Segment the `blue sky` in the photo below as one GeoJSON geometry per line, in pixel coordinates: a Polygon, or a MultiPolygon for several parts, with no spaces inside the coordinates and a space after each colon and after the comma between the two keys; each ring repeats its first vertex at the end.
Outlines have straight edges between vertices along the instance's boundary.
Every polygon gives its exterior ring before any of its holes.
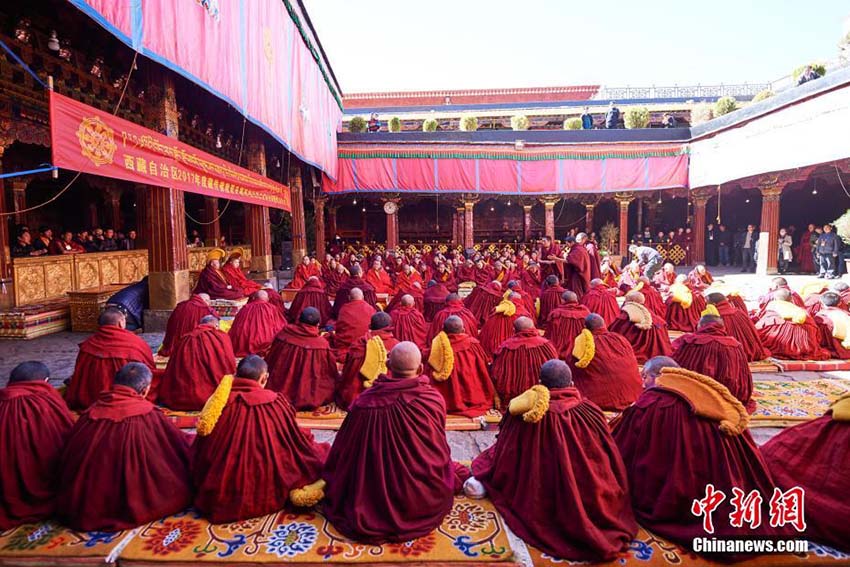
{"type": "Polygon", "coordinates": [[[766,82],[788,74],[795,66],[814,60],[824,61],[835,58],[845,19],[850,15],[850,3],[845,0],[741,0],[680,1],[666,0],[621,1],[583,0],[303,0],[344,92],[603,84],[611,86],[681,85],[766,82]]]}

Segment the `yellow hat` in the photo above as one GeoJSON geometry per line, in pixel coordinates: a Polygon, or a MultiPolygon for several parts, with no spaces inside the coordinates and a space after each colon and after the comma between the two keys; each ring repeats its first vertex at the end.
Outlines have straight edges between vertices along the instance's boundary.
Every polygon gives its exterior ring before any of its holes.
{"type": "Polygon", "coordinates": [[[230,253],[227,259],[228,262],[235,259],[241,258],[244,254],[244,250],[241,248],[234,248],[230,253]]]}
{"type": "Polygon", "coordinates": [[[218,248],[214,248],[207,253],[207,262],[215,260],[221,260],[228,254],[222,249],[218,248]]]}

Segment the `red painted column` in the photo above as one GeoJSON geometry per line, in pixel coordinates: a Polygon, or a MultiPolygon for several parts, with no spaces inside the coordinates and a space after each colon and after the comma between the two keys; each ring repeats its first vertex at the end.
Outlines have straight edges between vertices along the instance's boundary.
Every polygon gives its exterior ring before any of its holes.
{"type": "Polygon", "coordinates": [[[594,218],[594,214],[595,204],[585,203],[585,232],[589,235],[593,230],[594,218]]]}
{"type": "Polygon", "coordinates": [[[398,214],[399,201],[397,200],[392,199],[384,201],[384,211],[386,215],[386,230],[387,236],[386,249],[394,249],[398,247],[399,241],[398,214]]]}
{"type": "Polygon", "coordinates": [[[305,216],[304,212],[301,168],[298,166],[291,169],[290,177],[292,244],[292,265],[296,267],[307,253],[305,216]]]}
{"type": "Polygon", "coordinates": [[[314,201],[315,232],[316,244],[316,257],[323,262],[326,252],[325,214],[326,198],[323,196],[317,196],[314,201]]]}
{"type": "Polygon", "coordinates": [[[473,211],[474,207],[474,201],[466,201],[464,204],[464,220],[463,243],[464,250],[465,249],[474,247],[474,215],[473,211]]]}
{"type": "Polygon", "coordinates": [[[777,273],[778,255],[778,237],[780,214],[780,199],[783,188],[781,184],[772,184],[760,187],[762,198],[762,202],[761,221],[759,230],[762,234],[767,233],[767,242],[768,242],[766,271],[769,275],[777,273]]]}
{"type": "Polygon", "coordinates": [[[464,242],[465,234],[465,207],[456,207],[456,218],[457,224],[456,231],[456,237],[453,244],[462,246],[464,242]]]}
{"type": "Polygon", "coordinates": [[[630,193],[620,193],[615,195],[615,199],[619,205],[619,245],[618,253],[624,257],[624,261],[628,256],[629,230],[628,223],[629,205],[634,199],[634,195],[630,193]]]}
{"type": "Polygon", "coordinates": [[[691,196],[694,208],[693,245],[693,252],[692,257],[694,263],[705,263],[705,244],[706,222],[706,206],[710,197],[707,191],[693,190],[691,196]]]}
{"type": "MultiPolygon", "coordinates": [[[[245,205],[245,211],[246,233],[247,239],[251,244],[252,256],[250,268],[259,278],[263,279],[271,277],[273,269],[272,262],[271,239],[271,228],[268,207],[257,205],[245,205]]],[[[249,169],[262,176],[266,176],[266,155],[263,143],[259,138],[253,138],[248,142],[247,163],[249,169]]]]}
{"type": "Polygon", "coordinates": [[[551,199],[543,199],[544,207],[544,227],[545,235],[552,239],[555,239],[555,231],[554,212],[555,200],[551,199]]]}

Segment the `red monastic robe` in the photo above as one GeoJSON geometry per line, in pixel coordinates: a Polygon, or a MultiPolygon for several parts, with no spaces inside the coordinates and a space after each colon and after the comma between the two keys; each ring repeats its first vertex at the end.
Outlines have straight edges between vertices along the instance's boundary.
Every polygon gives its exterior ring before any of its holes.
{"type": "Polygon", "coordinates": [[[136,527],[182,511],[191,504],[192,494],[189,468],[190,452],[189,437],[179,429],[160,411],[131,388],[118,385],[102,393],[95,404],[82,414],[72,430],[62,456],[60,482],[56,505],[58,520],[76,531],[117,531],[136,527]]]}
{"type": "Polygon", "coordinates": [[[235,355],[240,358],[252,354],[265,355],[275,337],[286,325],[286,321],[279,309],[269,302],[256,300],[247,302],[237,314],[229,331],[235,355]]]}
{"type": "MultiPolygon", "coordinates": [[[[664,298],[669,291],[670,286],[674,284],[677,276],[676,272],[669,273],[662,269],[656,272],[652,280],[653,286],[661,292],[664,298]]],[[[645,290],[641,289],[642,293],[645,290]]]]}
{"type": "Polygon", "coordinates": [[[384,310],[386,313],[390,314],[400,306],[402,298],[405,294],[410,295],[414,301],[414,307],[421,312],[424,312],[424,295],[422,290],[416,287],[412,287],[405,290],[398,290],[391,300],[387,305],[384,310]]]}
{"type": "Polygon", "coordinates": [[[610,325],[614,321],[618,315],[620,310],[616,298],[616,291],[603,285],[599,285],[589,289],[587,293],[582,297],[580,303],[586,306],[591,313],[596,313],[602,317],[606,325],[610,325]]]}
{"type": "Polygon", "coordinates": [[[205,325],[197,328],[181,339],[168,363],[157,391],[158,402],[172,410],[189,411],[200,411],[223,377],[236,371],[235,356],[229,334],[205,325]]]}
{"type": "Polygon", "coordinates": [[[661,294],[656,288],[644,282],[644,284],[640,290],[645,298],[645,305],[653,314],[656,317],[663,320],[666,316],[666,306],[661,294]]]}
{"type": "Polygon", "coordinates": [[[454,358],[454,366],[452,372],[446,380],[438,381],[433,378],[433,370],[426,362],[426,374],[430,377],[434,386],[444,398],[448,413],[470,417],[478,417],[494,407],[494,391],[487,365],[488,358],[478,340],[464,333],[447,335],[451,344],[454,358]]]}
{"type": "Polygon", "coordinates": [[[820,345],[829,352],[832,358],[845,360],[850,359],[850,350],[841,345],[843,341],[833,336],[834,328],[834,322],[829,316],[830,313],[836,313],[840,316],[845,316],[848,312],[836,307],[822,308],[818,314],[813,317],[818,329],[820,341],[820,345]]]}
{"type": "Polygon", "coordinates": [[[564,268],[564,282],[567,288],[576,293],[580,299],[588,289],[591,278],[591,263],[587,249],[583,246],[575,243],[569,250],[564,268]]]}
{"type": "Polygon", "coordinates": [[[571,353],[566,359],[571,368],[574,383],[584,398],[593,402],[605,411],[621,411],[634,402],[642,392],[643,385],[638,366],[638,362],[631,345],[623,336],[603,328],[592,331],[596,354],[585,368],[576,367],[577,360],[571,353]]]}
{"type": "MultiPolygon", "coordinates": [[[[559,245],[553,242],[550,245],[548,249],[543,247],[542,244],[538,249],[538,256],[541,262],[546,262],[550,261],[549,255],[558,258],[562,258],[562,251],[559,245]]],[[[540,263],[541,271],[541,281],[545,280],[548,275],[556,275],[560,280],[563,276],[563,272],[562,265],[556,261],[550,264],[546,263],[540,263]]]]}
{"type": "Polygon", "coordinates": [[[65,399],[71,409],[79,410],[87,408],[95,402],[103,391],[111,390],[116,372],[130,362],[142,362],[158,375],[150,346],[140,337],[131,332],[112,325],[107,325],[99,328],[96,333],[81,343],[73,375],[65,393],[65,399]]]}
{"type": "Polygon", "coordinates": [[[696,293],[692,293],[692,304],[686,309],[681,303],[675,301],[671,295],[666,302],[665,319],[669,330],[674,330],[686,332],[694,332],[701,317],[701,312],[705,309],[706,303],[704,298],[700,295],[696,293]]]}
{"type": "Polygon", "coordinates": [[[423,300],[424,316],[426,321],[431,322],[435,316],[445,305],[445,301],[450,292],[445,285],[439,283],[425,289],[423,295],[423,300]]]}
{"type": "Polygon", "coordinates": [[[511,400],[539,382],[539,374],[541,366],[547,361],[558,358],[557,350],[549,340],[540,336],[537,329],[529,329],[516,333],[505,341],[495,350],[492,368],[492,376],[499,399],[500,407],[505,409],[511,400]]]}
{"type": "Polygon", "coordinates": [[[311,261],[309,265],[306,266],[302,263],[296,266],[293,280],[289,285],[289,289],[299,290],[305,285],[309,278],[314,276],[318,277],[322,277],[322,270],[320,265],[314,261],[311,261]]]}
{"type": "Polygon", "coordinates": [[[328,296],[335,296],[341,286],[349,276],[348,271],[341,272],[334,270],[325,270],[322,274],[322,280],[325,285],[328,296]]]}
{"type": "Polygon", "coordinates": [[[179,339],[196,328],[203,317],[209,315],[218,316],[215,310],[206,303],[203,299],[196,295],[192,295],[188,300],[178,303],[169,317],[164,338],[158,354],[168,358],[179,339]]]}
{"type": "Polygon", "coordinates": [[[294,408],[284,395],[263,388],[256,380],[235,377],[228,401],[211,434],[196,439],[193,449],[192,474],[196,491],[193,505],[212,523],[235,522],[268,514],[288,507],[289,492],[320,479],[322,466],[329,451],[329,445],[316,443],[311,433],[298,427],[294,408]]]}
{"type": "Polygon", "coordinates": [[[263,288],[263,286],[256,282],[248,279],[242,270],[227,262],[221,269],[228,283],[235,289],[241,289],[243,296],[249,296],[255,292],[263,288]]]}
{"type": "Polygon", "coordinates": [[[758,310],[755,318],[757,319],[764,315],[767,305],[774,300],[774,292],[782,288],[791,292],[790,302],[799,307],[806,308],[805,302],[797,292],[790,289],[790,287],[782,286],[774,290],[769,291],[764,295],[760,296],[758,299],[758,310]]]}
{"type": "Polygon", "coordinates": [[[378,270],[371,268],[366,272],[365,279],[374,289],[376,293],[387,294],[392,294],[394,289],[391,277],[384,269],[378,270]]]}
{"type": "Polygon", "coordinates": [[[736,308],[726,299],[714,305],[723,319],[726,333],[740,342],[748,362],[753,362],[767,359],[772,355],[763,345],[755,326],[746,313],[736,308]]]}
{"type": "Polygon", "coordinates": [[[549,314],[563,302],[561,297],[565,290],[561,285],[557,284],[543,288],[540,298],[538,320],[540,326],[545,326],[547,322],[549,314]]]}
{"type": "Polygon", "coordinates": [[[393,323],[394,335],[400,341],[409,341],[415,343],[422,351],[426,346],[426,337],[428,325],[422,314],[414,307],[399,306],[391,312],[391,316],[393,323]]]}
{"type": "Polygon", "coordinates": [[[661,355],[669,356],[672,351],[670,340],[666,323],[652,314],[652,326],[647,330],[639,329],[635,324],[631,322],[627,313],[622,311],[611,326],[609,331],[623,335],[632,346],[639,365],[644,363],[649,359],[661,355]]]}
{"type": "Polygon", "coordinates": [[[0,452],[3,456],[0,462],[0,530],[6,530],[25,523],[47,520],[54,514],[55,495],[58,488],[58,467],[63,449],[73,424],[73,417],[57,390],[46,382],[27,381],[13,383],[0,390],[0,452]]]}
{"type": "Polygon", "coordinates": [[[320,316],[320,325],[325,325],[331,317],[332,307],[328,299],[328,295],[321,280],[314,280],[312,281],[307,281],[303,287],[299,289],[292,301],[288,313],[288,319],[291,324],[297,322],[302,311],[309,307],[313,307],[319,310],[320,316]]]}
{"type": "Polygon", "coordinates": [[[340,311],[336,324],[333,340],[333,344],[337,360],[343,362],[350,346],[368,331],[372,315],[376,313],[375,308],[363,300],[348,302],[340,311]]]}
{"type": "Polygon", "coordinates": [[[246,297],[242,289],[231,285],[222,271],[214,268],[208,264],[200,273],[195,287],[193,291],[194,294],[206,293],[213,299],[237,300],[246,297]]]}
{"type": "Polygon", "coordinates": [[[521,271],[520,275],[520,279],[524,290],[532,296],[535,300],[540,297],[541,293],[542,280],[540,270],[532,271],[526,268],[521,271]]]}
{"type": "Polygon", "coordinates": [[[477,457],[472,464],[473,475],[487,488],[488,496],[513,532],[526,542],[554,557],[575,561],[605,561],[614,559],[627,549],[638,528],[632,511],[626,471],[603,414],[595,405],[585,400],[576,388],[551,389],[548,410],[539,423],[526,423],[521,416],[506,415],[502,421],[496,443],[477,457]]]}
{"type": "Polygon", "coordinates": [[[414,270],[409,274],[403,271],[398,272],[396,276],[396,282],[395,286],[399,293],[407,293],[407,290],[413,288],[413,283],[419,283],[420,287],[425,287],[421,275],[418,271],[414,270]]]}
{"type": "Polygon", "coordinates": [[[503,298],[504,291],[491,282],[485,285],[478,285],[472,291],[463,301],[465,306],[472,312],[479,324],[483,323],[491,314],[493,310],[503,298]]]}
{"type": "MultiPolygon", "coordinates": [[[[481,329],[479,338],[484,349],[490,359],[501,344],[513,336],[514,332],[514,323],[519,317],[526,316],[530,316],[525,310],[523,305],[517,304],[514,315],[508,315],[501,313],[494,313],[486,319],[481,329]]],[[[535,328],[535,332],[539,334],[535,328]]]]}
{"type": "Polygon", "coordinates": [[[463,322],[465,332],[473,337],[478,337],[478,320],[472,312],[466,308],[461,300],[454,300],[446,303],[444,308],[437,312],[430,324],[426,338],[426,346],[430,346],[432,339],[443,330],[443,326],[446,319],[451,316],[459,316],[463,322]]]}
{"type": "Polygon", "coordinates": [[[394,336],[392,328],[385,328],[375,331],[369,330],[353,344],[347,353],[341,375],[341,380],[338,386],[336,396],[337,404],[344,408],[348,408],[365,389],[362,382],[366,379],[359,374],[366,357],[367,342],[376,336],[380,338],[388,354],[400,341],[394,336]]]}
{"type": "Polygon", "coordinates": [[[598,248],[596,244],[588,240],[584,245],[589,258],[590,274],[590,280],[601,278],[601,263],[598,252],[598,248]]]}
{"type": "Polygon", "coordinates": [[[777,313],[771,310],[765,310],[764,315],[756,321],[755,326],[763,344],[775,358],[797,360],[825,360],[829,358],[829,352],[821,348],[819,331],[812,317],[808,315],[805,323],[798,324],[784,319],[777,313]]]}
{"type": "Polygon", "coordinates": [[[706,289],[711,286],[714,280],[710,273],[706,270],[705,274],[698,274],[696,267],[688,273],[688,286],[696,293],[701,293],[706,289]]]}
{"type": "Polygon", "coordinates": [[[349,296],[351,290],[356,287],[360,289],[363,293],[364,301],[374,308],[377,308],[377,299],[375,289],[367,282],[363,278],[350,276],[338,288],[332,307],[332,319],[338,319],[341,308],[350,301],[349,296]]]}
{"type": "Polygon", "coordinates": [[[550,340],[557,350],[559,358],[566,361],[571,356],[575,339],[585,327],[585,318],[591,313],[586,306],[576,303],[563,303],[549,314],[548,320],[545,326],[545,337],[550,340]]]}
{"type": "Polygon", "coordinates": [[[268,390],[282,392],[297,410],[311,410],[333,401],[335,388],[339,378],[335,357],[327,340],[319,334],[318,327],[297,323],[285,327],[274,340],[266,358],[269,370],[268,390]]]}

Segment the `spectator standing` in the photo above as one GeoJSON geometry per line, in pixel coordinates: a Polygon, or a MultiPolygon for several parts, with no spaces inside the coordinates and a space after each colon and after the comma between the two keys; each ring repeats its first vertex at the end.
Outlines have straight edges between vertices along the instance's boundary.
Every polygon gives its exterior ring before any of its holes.
{"type": "Polygon", "coordinates": [[[806,65],[803,71],[800,75],[797,80],[797,86],[799,86],[816,79],[820,78],[820,74],[810,65],[806,65]]]}
{"type": "Polygon", "coordinates": [[[741,272],[750,272],[754,271],[754,256],[756,249],[757,236],[754,232],[755,226],[750,223],[745,231],[738,236],[741,252],[742,267],[741,272]]]}
{"type": "Polygon", "coordinates": [[[589,111],[589,107],[586,106],[582,115],[581,116],[582,129],[586,130],[593,129],[594,121],[593,123],[593,118],[589,111]]]}
{"type": "Polygon", "coordinates": [[[841,246],[839,238],[832,230],[832,226],[828,224],[823,226],[823,232],[817,240],[817,246],[819,261],[819,277],[823,277],[827,279],[835,279],[837,277],[837,261],[841,246]]]}
{"type": "Polygon", "coordinates": [[[611,101],[606,115],[605,122],[605,129],[615,129],[619,127],[620,110],[615,106],[614,101],[611,101]]]}
{"type": "Polygon", "coordinates": [[[677,123],[676,118],[672,115],[668,113],[664,113],[662,120],[662,124],[664,128],[677,128],[677,123]]]}
{"type": "Polygon", "coordinates": [[[786,274],[788,271],[793,258],[793,240],[790,234],[788,234],[785,228],[781,228],[779,232],[778,245],[778,270],[780,274],[786,274]]]}

